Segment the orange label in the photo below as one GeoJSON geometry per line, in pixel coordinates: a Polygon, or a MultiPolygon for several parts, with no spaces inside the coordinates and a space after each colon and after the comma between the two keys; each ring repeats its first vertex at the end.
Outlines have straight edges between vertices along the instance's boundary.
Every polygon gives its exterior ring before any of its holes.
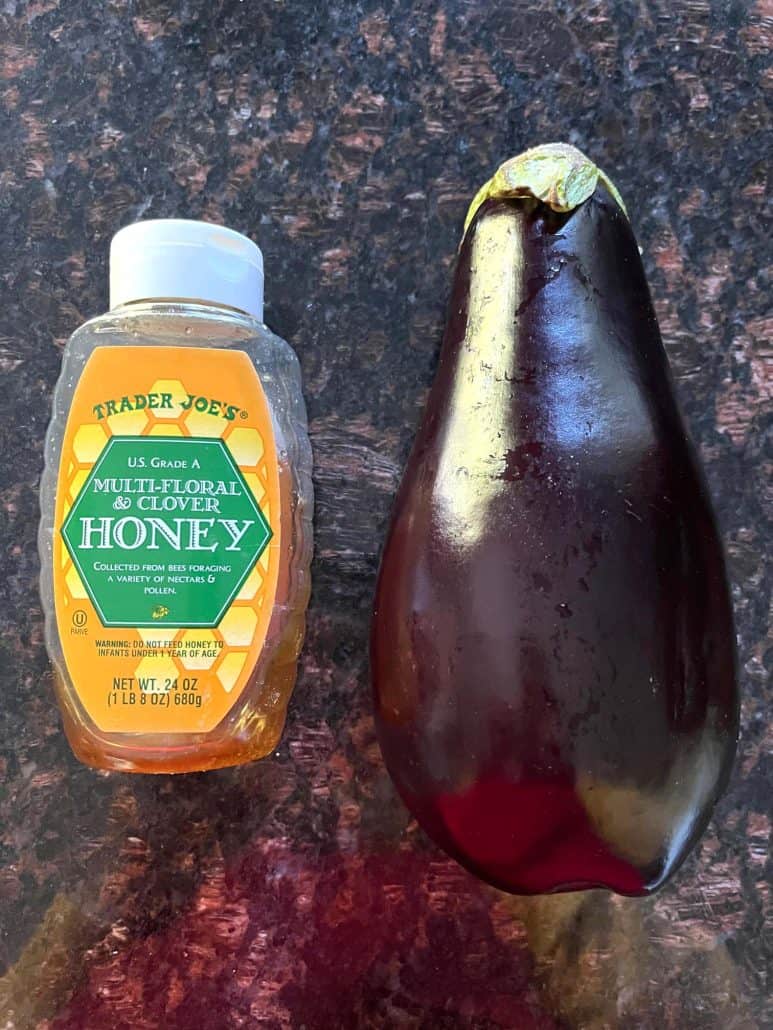
{"type": "Polygon", "coordinates": [[[247,353],[188,347],[106,347],[94,350],[76,387],[64,435],[58,478],[54,532],[54,592],[58,630],[69,678],[86,712],[101,730],[116,733],[197,733],[212,730],[235,704],[257,663],[269,627],[277,586],[281,542],[279,475],[271,416],[262,386],[247,353]]]}

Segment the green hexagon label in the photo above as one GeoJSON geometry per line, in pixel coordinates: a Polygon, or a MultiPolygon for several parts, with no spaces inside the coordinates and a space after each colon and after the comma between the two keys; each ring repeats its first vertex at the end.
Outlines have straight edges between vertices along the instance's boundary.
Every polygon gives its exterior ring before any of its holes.
{"type": "Polygon", "coordinates": [[[105,627],[216,627],[272,537],[272,530],[225,443],[221,439],[114,436],[108,441],[73,504],[61,530],[65,546],[105,627]]]}

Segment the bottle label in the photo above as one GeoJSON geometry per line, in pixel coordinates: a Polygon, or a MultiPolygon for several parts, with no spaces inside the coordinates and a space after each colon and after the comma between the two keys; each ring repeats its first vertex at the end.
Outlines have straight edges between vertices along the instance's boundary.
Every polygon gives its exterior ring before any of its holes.
{"type": "Polygon", "coordinates": [[[279,472],[271,416],[260,380],[247,354],[237,351],[168,347],[106,347],[97,348],[88,360],[75,391],[65,431],[58,475],[53,552],[56,619],[65,662],[76,694],[95,725],[105,732],[150,733],[195,733],[211,731],[233,707],[256,668],[272,614],[279,576],[281,529],[279,472]]]}

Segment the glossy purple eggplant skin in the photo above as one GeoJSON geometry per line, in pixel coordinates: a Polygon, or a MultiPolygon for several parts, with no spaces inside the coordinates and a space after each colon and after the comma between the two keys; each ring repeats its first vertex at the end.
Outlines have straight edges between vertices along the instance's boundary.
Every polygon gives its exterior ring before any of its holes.
{"type": "Polygon", "coordinates": [[[601,183],[589,199],[566,215],[533,200],[488,199],[478,211],[461,244],[438,371],[396,502],[378,580],[370,649],[377,729],[387,768],[409,808],[436,843],[478,876],[514,894],[605,887],[632,896],[656,890],[677,869],[704,829],[731,770],[738,722],[734,629],[722,549],[702,473],[681,419],[638,248],[627,218],[601,183]]]}

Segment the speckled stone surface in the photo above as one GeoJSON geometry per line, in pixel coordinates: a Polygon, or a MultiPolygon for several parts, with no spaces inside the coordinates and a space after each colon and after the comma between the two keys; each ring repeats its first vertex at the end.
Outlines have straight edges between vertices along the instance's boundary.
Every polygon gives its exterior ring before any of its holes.
{"type": "Polygon", "coordinates": [[[766,209],[773,16],[770,3],[646,0],[371,3],[246,0],[0,0],[0,524],[3,544],[0,601],[0,1026],[16,1030],[219,1030],[227,1028],[635,1028],[729,1030],[773,1026],[766,976],[771,962],[771,754],[768,615],[770,595],[771,357],[766,209]],[[434,849],[407,816],[383,769],[373,731],[366,667],[368,608],[390,503],[435,366],[456,244],[468,198],[500,160],[528,145],[557,139],[575,142],[611,173],[625,198],[641,245],[685,413],[704,458],[729,552],[742,668],[743,732],[736,773],[708,834],[677,878],[653,899],[638,903],[597,893],[520,901],[485,888],[434,849]],[[46,421],[62,345],[78,323],[107,306],[107,241],[116,228],[140,217],[173,215],[221,220],[259,240],[267,266],[267,322],[295,345],[303,366],[316,462],[316,556],[308,638],[286,733],[276,756],[255,766],[175,779],[94,774],[71,758],[53,701],[36,586],[37,489],[46,421]]]}

